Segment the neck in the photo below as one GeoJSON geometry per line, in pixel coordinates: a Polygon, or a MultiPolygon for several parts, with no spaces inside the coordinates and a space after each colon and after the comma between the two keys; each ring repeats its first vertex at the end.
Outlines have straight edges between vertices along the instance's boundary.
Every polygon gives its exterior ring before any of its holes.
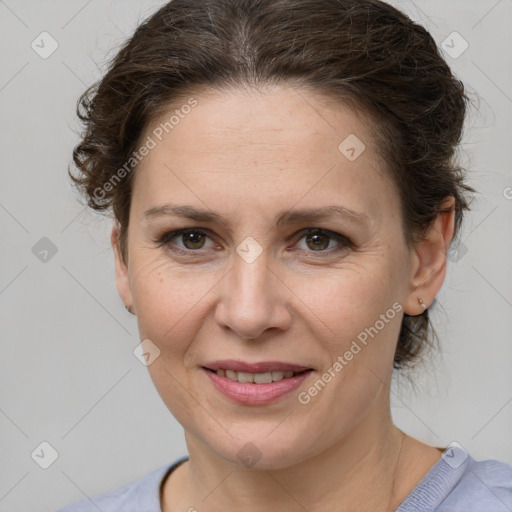
{"type": "MultiPolygon", "coordinates": [[[[232,511],[242,509],[248,512],[267,511],[270,505],[277,510],[320,512],[336,510],[364,512],[390,511],[395,509],[425,473],[425,466],[418,474],[418,461],[413,459],[419,452],[417,445],[422,444],[404,435],[392,422],[388,406],[385,411],[379,410],[372,411],[346,435],[326,451],[282,469],[272,470],[247,469],[221,458],[199,440],[188,433],[186,437],[190,460],[176,471],[182,470],[179,478],[174,478],[174,484],[164,487],[164,511],[185,510],[214,511],[219,510],[232,511]]],[[[435,463],[431,451],[427,470],[435,463]]]]}

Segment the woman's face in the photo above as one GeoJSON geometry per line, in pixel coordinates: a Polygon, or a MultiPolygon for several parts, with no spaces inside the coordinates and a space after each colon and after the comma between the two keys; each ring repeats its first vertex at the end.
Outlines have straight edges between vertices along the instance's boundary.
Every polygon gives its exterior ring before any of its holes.
{"type": "Polygon", "coordinates": [[[285,467],[323,452],[372,419],[374,425],[387,414],[388,385],[404,307],[413,289],[415,255],[405,245],[398,192],[389,178],[362,121],[344,105],[329,106],[316,94],[284,87],[263,92],[212,92],[194,97],[193,108],[182,108],[166,134],[162,127],[176,109],[154,122],[141,140],[151,148],[135,171],[128,237],[128,268],[117,259],[118,288],[126,304],[132,303],[137,316],[141,340],[150,340],[148,369],[162,399],[193,441],[220,457],[238,464],[251,459],[266,468],[285,467]],[[273,377],[280,378],[279,367],[283,363],[313,369],[287,382],[240,384],[205,369],[228,359],[233,365],[275,362],[273,377]],[[165,238],[166,234],[186,228],[189,233],[165,238]]]}

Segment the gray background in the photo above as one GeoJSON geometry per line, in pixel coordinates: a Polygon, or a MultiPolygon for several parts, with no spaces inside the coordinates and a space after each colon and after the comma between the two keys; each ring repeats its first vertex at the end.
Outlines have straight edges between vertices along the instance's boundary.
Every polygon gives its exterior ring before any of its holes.
{"type": "MultiPolygon", "coordinates": [[[[0,325],[1,333],[0,382],[0,512],[51,511],[72,501],[124,485],[187,453],[181,428],[161,402],[145,368],[132,354],[139,342],[135,318],[127,313],[116,291],[109,237],[111,221],[90,213],[78,203],[65,174],[76,139],[75,102],[85,87],[101,76],[105,61],[142,20],[163,2],[107,0],[73,1],[0,0],[0,35],[2,42],[0,92],[2,153],[0,191],[0,325]],[[30,45],[45,30],[59,43],[56,51],[44,60],[30,45]],[[58,458],[44,470],[30,456],[36,450],[39,464],[49,452],[36,449],[45,440],[58,452],[58,458]],[[40,245],[45,236],[58,248],[43,261],[40,245]]],[[[453,31],[459,32],[470,47],[459,57],[445,57],[479,105],[470,115],[459,159],[471,170],[470,183],[481,192],[466,222],[460,249],[451,252],[448,274],[433,318],[442,343],[442,353],[433,355],[413,374],[416,390],[400,377],[393,388],[393,413],[398,426],[424,441],[440,447],[456,440],[477,459],[495,458],[512,464],[512,342],[512,266],[512,184],[511,159],[512,68],[510,63],[512,4],[511,0],[392,2],[428,28],[440,46],[453,31]]]]}

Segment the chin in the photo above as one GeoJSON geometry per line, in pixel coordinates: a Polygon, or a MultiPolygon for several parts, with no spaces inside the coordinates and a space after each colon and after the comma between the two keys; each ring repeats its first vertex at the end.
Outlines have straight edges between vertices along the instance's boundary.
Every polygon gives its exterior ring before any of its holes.
{"type": "Polygon", "coordinates": [[[302,438],[299,434],[290,435],[283,424],[274,431],[275,425],[268,425],[268,428],[250,429],[243,434],[231,437],[227,435],[223,440],[211,439],[207,443],[215,454],[221,458],[237,466],[241,469],[268,470],[277,470],[286,468],[299,463],[308,457],[305,445],[312,441],[305,431],[302,438]],[[277,433],[278,428],[282,428],[282,432],[277,433]]]}

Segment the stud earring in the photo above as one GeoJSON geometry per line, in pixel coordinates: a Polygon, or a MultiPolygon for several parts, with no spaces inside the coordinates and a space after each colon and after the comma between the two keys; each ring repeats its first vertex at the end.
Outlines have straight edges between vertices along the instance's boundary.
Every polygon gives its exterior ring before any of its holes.
{"type": "Polygon", "coordinates": [[[427,307],[421,298],[418,299],[419,304],[423,307],[423,310],[426,310],[427,308],[427,307]]]}

